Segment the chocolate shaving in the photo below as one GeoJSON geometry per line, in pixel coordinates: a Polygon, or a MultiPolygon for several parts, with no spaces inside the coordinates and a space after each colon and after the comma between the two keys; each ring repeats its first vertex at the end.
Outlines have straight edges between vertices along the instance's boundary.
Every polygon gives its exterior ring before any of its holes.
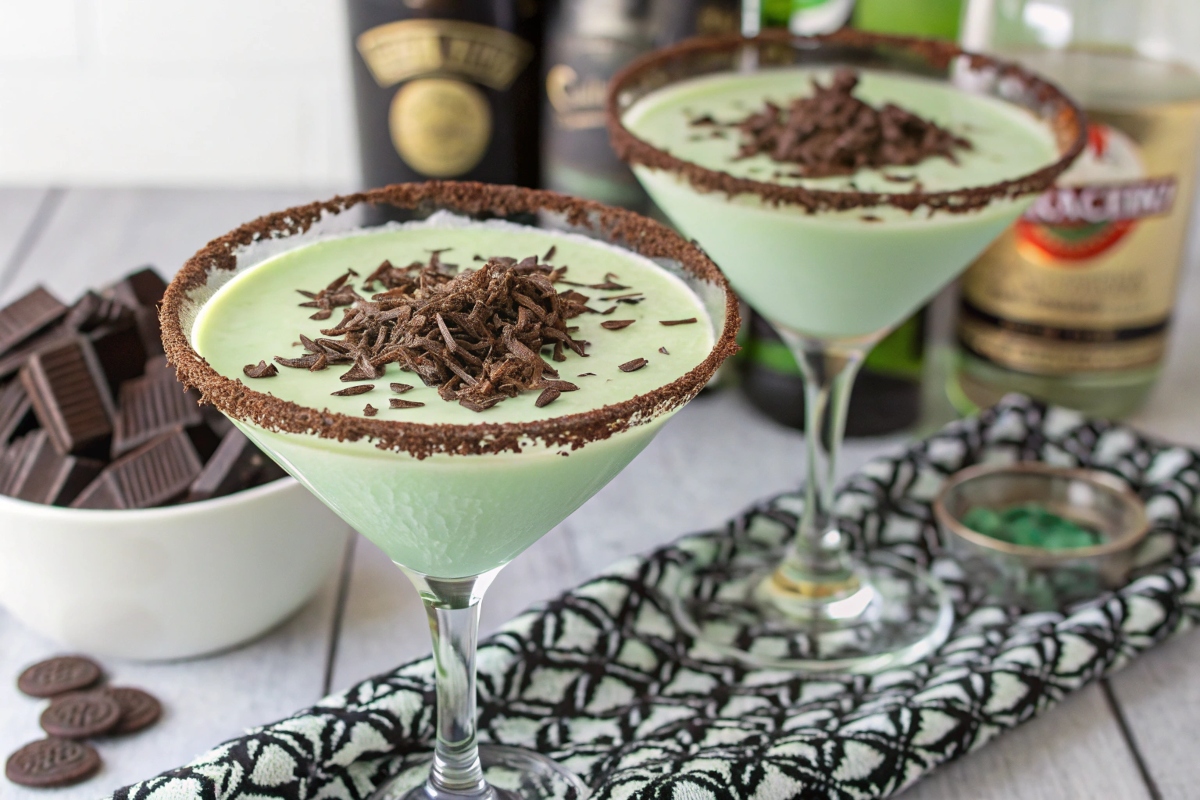
{"type": "Polygon", "coordinates": [[[413,389],[413,386],[405,383],[394,382],[390,384],[390,389],[397,394],[403,394],[413,389]]]}
{"type": "Polygon", "coordinates": [[[665,355],[669,355],[669,352],[665,346],[660,348],[659,347],[658,352],[665,355]]]}
{"type": "Polygon", "coordinates": [[[373,417],[377,415],[378,409],[369,403],[364,406],[363,414],[368,417],[373,417]]]}
{"type": "Polygon", "coordinates": [[[393,409],[408,409],[422,407],[426,404],[422,402],[405,400],[401,398],[389,398],[389,407],[393,409]]]}
{"type": "Polygon", "coordinates": [[[535,402],[536,407],[541,408],[546,406],[553,402],[561,396],[561,391],[553,387],[547,387],[538,397],[535,402]]]}
{"type": "Polygon", "coordinates": [[[331,393],[332,396],[354,396],[366,393],[371,391],[375,388],[373,384],[363,384],[345,388],[331,393]]]}
{"type": "Polygon", "coordinates": [[[278,370],[274,365],[261,360],[257,365],[245,365],[242,372],[248,377],[253,378],[267,378],[277,376],[278,370]]]}
{"type": "Polygon", "coordinates": [[[627,320],[615,320],[605,321],[601,323],[601,327],[608,330],[620,330],[634,324],[635,320],[629,319],[627,320]]]}
{"type": "Polygon", "coordinates": [[[597,375],[595,374],[597,373],[587,372],[585,373],[581,373],[576,377],[589,377],[597,375]]]}
{"type": "Polygon", "coordinates": [[[648,361],[644,358],[637,358],[619,366],[619,369],[623,372],[631,372],[636,371],[647,365],[648,361]]]}
{"type": "Polygon", "coordinates": [[[660,320],[660,324],[664,326],[675,326],[679,325],[692,324],[697,322],[697,318],[693,317],[693,318],[674,320],[660,320]]]}

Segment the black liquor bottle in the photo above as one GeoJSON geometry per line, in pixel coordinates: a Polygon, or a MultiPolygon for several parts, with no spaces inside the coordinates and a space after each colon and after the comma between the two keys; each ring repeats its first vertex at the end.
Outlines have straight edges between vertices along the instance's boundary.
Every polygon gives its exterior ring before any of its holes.
{"type": "Polygon", "coordinates": [[[537,186],[539,182],[540,121],[539,116],[543,12],[540,0],[347,0],[364,184],[371,186],[407,181],[450,179],[537,186]]]}

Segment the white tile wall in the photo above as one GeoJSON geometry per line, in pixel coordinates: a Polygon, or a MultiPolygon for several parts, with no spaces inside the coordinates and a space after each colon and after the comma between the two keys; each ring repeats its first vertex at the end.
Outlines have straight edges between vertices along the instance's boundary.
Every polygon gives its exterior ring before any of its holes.
{"type": "Polygon", "coordinates": [[[253,0],[0,0],[0,184],[97,184],[191,186],[306,186],[353,185],[358,178],[349,49],[342,0],[253,0]]]}

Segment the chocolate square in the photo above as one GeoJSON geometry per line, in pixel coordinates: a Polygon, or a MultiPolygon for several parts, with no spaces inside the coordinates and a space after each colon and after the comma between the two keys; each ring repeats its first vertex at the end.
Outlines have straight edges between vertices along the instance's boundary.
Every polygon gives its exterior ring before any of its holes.
{"type": "Polygon", "coordinates": [[[70,504],[74,508],[109,509],[129,509],[154,507],[166,504],[182,496],[201,472],[203,465],[200,457],[186,432],[177,428],[113,462],[70,504]]]}
{"type": "Polygon", "coordinates": [[[113,430],[114,408],[103,371],[89,341],[85,337],[77,336],[62,340],[36,352],[21,369],[20,378],[29,394],[37,419],[48,432],[56,448],[63,454],[104,454],[113,430]]]}
{"type": "Polygon", "coordinates": [[[1,309],[0,310],[0,355],[6,354],[14,347],[60,319],[67,313],[67,307],[45,289],[39,286],[1,309]]]}

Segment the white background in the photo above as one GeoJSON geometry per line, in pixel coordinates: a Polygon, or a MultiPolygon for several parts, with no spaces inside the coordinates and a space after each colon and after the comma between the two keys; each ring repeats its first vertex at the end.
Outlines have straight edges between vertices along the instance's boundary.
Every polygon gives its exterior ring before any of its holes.
{"type": "Polygon", "coordinates": [[[0,185],[120,185],[297,187],[354,185],[359,180],[348,41],[343,0],[0,0],[0,185]]]}

